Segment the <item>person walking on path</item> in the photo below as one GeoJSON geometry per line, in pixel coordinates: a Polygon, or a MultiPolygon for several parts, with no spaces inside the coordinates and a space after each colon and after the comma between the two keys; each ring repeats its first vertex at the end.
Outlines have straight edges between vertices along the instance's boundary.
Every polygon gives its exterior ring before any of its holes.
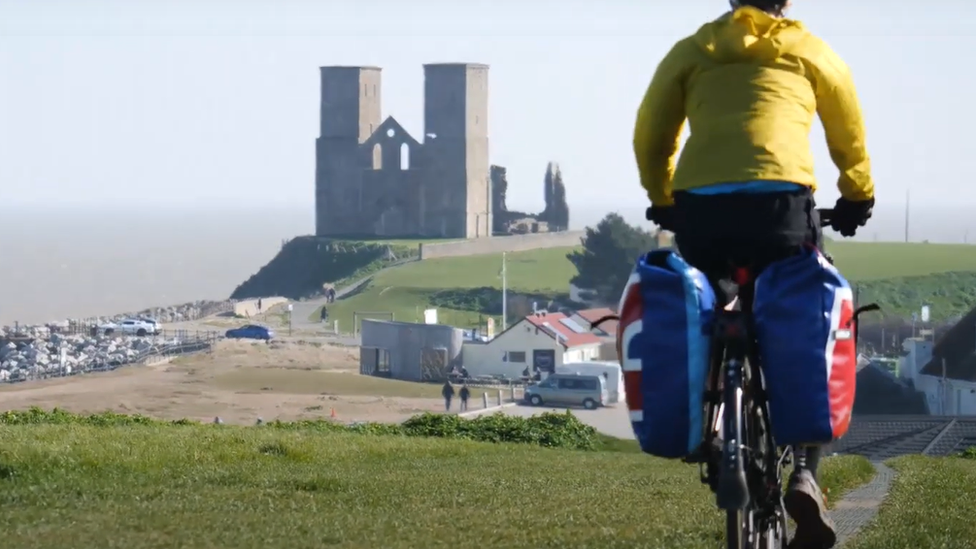
{"type": "Polygon", "coordinates": [[[445,400],[445,410],[449,412],[451,407],[451,402],[455,394],[455,390],[453,386],[450,381],[446,381],[442,389],[442,394],[445,400]]]}
{"type": "Polygon", "coordinates": [[[470,395],[470,391],[466,384],[459,390],[460,406],[459,411],[463,412],[468,410],[468,402],[470,395]]]}

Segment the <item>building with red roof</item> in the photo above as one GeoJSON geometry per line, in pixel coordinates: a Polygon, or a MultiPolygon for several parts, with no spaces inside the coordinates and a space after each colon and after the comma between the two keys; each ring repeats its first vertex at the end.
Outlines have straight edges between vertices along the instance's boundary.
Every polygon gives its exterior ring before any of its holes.
{"type": "MultiPolygon", "coordinates": [[[[616,314],[614,310],[606,307],[602,308],[587,309],[576,311],[570,318],[584,326],[589,327],[594,323],[609,316],[616,314]]],[[[590,331],[603,338],[615,338],[620,319],[614,318],[601,322],[599,326],[590,331]]]]}
{"type": "Polygon", "coordinates": [[[599,354],[600,360],[609,361],[618,361],[618,356],[616,345],[616,339],[619,321],[615,316],[615,311],[608,307],[578,310],[570,317],[583,326],[590,328],[594,322],[595,323],[613,314],[615,318],[604,320],[596,327],[591,328],[591,331],[599,337],[602,343],[599,354]]]}
{"type": "Polygon", "coordinates": [[[538,370],[552,374],[557,367],[568,363],[598,360],[602,338],[591,332],[588,325],[581,324],[564,314],[541,311],[523,318],[488,342],[471,341],[464,344],[462,352],[462,361],[471,376],[494,375],[511,379],[521,378],[527,370],[531,376],[538,370]]]}

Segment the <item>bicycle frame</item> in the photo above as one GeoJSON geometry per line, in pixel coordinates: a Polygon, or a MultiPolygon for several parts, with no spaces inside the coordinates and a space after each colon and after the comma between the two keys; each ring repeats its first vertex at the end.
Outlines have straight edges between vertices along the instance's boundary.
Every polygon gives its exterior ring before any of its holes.
{"type": "Polygon", "coordinates": [[[716,436],[721,438],[720,460],[707,460],[708,475],[703,477],[716,494],[717,506],[727,512],[726,536],[730,548],[760,547],[771,548],[785,544],[787,535],[785,517],[782,506],[782,470],[789,460],[791,452],[788,448],[781,453],[775,445],[768,422],[769,415],[752,321],[752,274],[743,269],[737,269],[733,280],[739,286],[738,307],[732,310],[722,308],[716,311],[710,378],[712,390],[708,394],[706,416],[710,420],[705,444],[711,447],[716,436]]]}

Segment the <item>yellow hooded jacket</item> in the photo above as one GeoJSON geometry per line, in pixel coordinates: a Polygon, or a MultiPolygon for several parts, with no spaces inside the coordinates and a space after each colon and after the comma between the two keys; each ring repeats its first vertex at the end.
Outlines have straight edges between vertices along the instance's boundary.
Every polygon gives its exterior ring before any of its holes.
{"type": "Polygon", "coordinates": [[[724,183],[766,180],[792,182],[816,189],[809,135],[815,112],[821,117],[831,158],[840,171],[838,186],[843,197],[852,200],[866,200],[874,196],[862,114],[848,66],[826,44],[793,19],[777,18],[753,7],[742,7],[702,26],[696,34],[676,43],[659,65],[639,109],[634,136],[634,148],[642,185],[655,206],[673,205],[673,192],[724,183]],[[690,136],[675,167],[681,132],[686,118],[690,125],[690,136]]]}

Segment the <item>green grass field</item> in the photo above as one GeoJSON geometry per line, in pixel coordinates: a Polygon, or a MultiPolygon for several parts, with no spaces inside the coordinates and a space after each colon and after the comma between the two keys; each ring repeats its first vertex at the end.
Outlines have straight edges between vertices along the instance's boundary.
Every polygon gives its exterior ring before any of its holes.
{"type": "Polygon", "coordinates": [[[900,472],[875,521],[856,537],[845,549],[971,549],[976,547],[976,460],[956,458],[931,458],[919,456],[909,456],[896,459],[889,464],[900,472]]]}
{"type": "MultiPolygon", "coordinates": [[[[976,304],[976,246],[909,243],[873,243],[834,241],[826,245],[841,270],[853,283],[863,286],[862,300],[879,302],[890,316],[907,316],[925,303],[932,305],[933,319],[940,319],[964,313],[976,304]]],[[[501,254],[434,259],[405,265],[379,273],[366,289],[358,295],[341,300],[329,307],[330,319],[339,320],[341,329],[350,329],[354,312],[392,312],[397,320],[412,322],[422,321],[423,310],[431,305],[433,294],[438,291],[489,287],[500,288],[501,254]]],[[[508,254],[509,290],[554,295],[567,293],[570,279],[577,273],[565,256],[573,248],[554,248],[508,254]]],[[[464,327],[479,326],[487,317],[484,311],[437,306],[440,323],[464,327]]],[[[317,321],[318,311],[309,318],[317,321]]]]}
{"type": "Polygon", "coordinates": [[[964,314],[976,305],[976,246],[947,244],[901,243],[867,243],[836,241],[827,244],[827,249],[834,257],[838,268],[859,290],[862,303],[876,302],[882,306],[884,315],[895,318],[908,318],[924,304],[931,305],[932,320],[938,321],[964,314]]]}
{"type": "Polygon", "coordinates": [[[852,281],[858,281],[927,275],[949,272],[976,271],[976,246],[949,244],[895,243],[869,243],[838,240],[826,244],[827,251],[833,255],[839,269],[852,281]]]}
{"type": "MultiPolygon", "coordinates": [[[[0,522],[5,526],[3,546],[20,549],[186,548],[289,549],[383,547],[387,549],[652,548],[714,549],[720,544],[724,522],[695,467],[629,452],[561,450],[521,444],[502,444],[382,435],[333,433],[298,428],[155,425],[106,426],[41,424],[0,426],[0,522]]],[[[823,482],[835,499],[844,491],[869,480],[874,471],[862,457],[827,458],[822,466],[823,482]]]]}
{"type": "Polygon", "coordinates": [[[930,304],[932,320],[937,321],[963,315],[976,306],[976,271],[968,272],[950,272],[919,276],[867,280],[857,283],[862,303],[877,302],[883,306],[885,315],[901,318],[909,318],[912,312],[918,312],[922,304],[930,304]]]}
{"type": "MultiPolygon", "coordinates": [[[[500,254],[432,259],[403,265],[377,274],[366,289],[357,295],[336,302],[328,307],[330,319],[339,321],[340,329],[352,327],[353,312],[381,311],[394,313],[396,321],[423,322],[423,311],[427,306],[434,292],[454,288],[501,287],[500,270],[503,262],[500,254]]],[[[569,281],[576,272],[566,256],[573,248],[552,248],[527,252],[510,253],[507,257],[507,277],[509,290],[552,294],[568,292],[569,281]]],[[[439,323],[465,327],[477,326],[486,316],[477,311],[456,310],[447,308],[438,308],[439,323]]],[[[319,314],[317,310],[309,319],[316,321],[319,314]]]]}

